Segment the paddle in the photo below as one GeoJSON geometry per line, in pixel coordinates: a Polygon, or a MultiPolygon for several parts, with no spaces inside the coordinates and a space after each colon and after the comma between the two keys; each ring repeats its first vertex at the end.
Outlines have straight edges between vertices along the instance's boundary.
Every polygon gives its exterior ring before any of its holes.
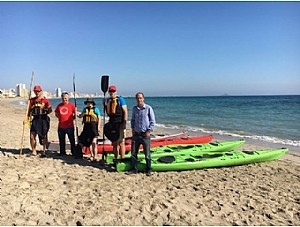
{"type": "Polygon", "coordinates": [[[108,89],[109,80],[109,76],[107,75],[103,75],[101,78],[101,89],[103,93],[104,97],[103,114],[103,138],[102,155],[102,163],[105,163],[106,158],[105,158],[107,154],[106,153],[104,149],[104,145],[105,137],[104,133],[105,117],[105,95],[108,89]]]}
{"type": "Polygon", "coordinates": [[[20,154],[19,154],[21,157],[22,153],[24,140],[25,128],[25,122],[27,122],[29,116],[28,115],[30,104],[31,93],[32,87],[34,76],[34,72],[32,72],[31,80],[30,85],[28,97],[28,101],[26,109],[25,118],[23,124],[23,129],[21,143],[20,154]]]}
{"type": "MultiPolygon", "coordinates": [[[[75,72],[73,75],[73,84],[74,98],[75,108],[77,113],[76,95],[76,91],[75,82],[75,72]]],[[[74,118],[75,118],[75,120],[76,130],[75,128],[76,132],[77,142],[78,144],[78,128],[77,121],[76,112],[74,118]]]]}
{"type": "Polygon", "coordinates": [[[75,149],[74,153],[75,151],[74,157],[75,155],[75,159],[82,159],[83,157],[82,147],[79,144],[79,138],[78,131],[77,118],[76,113],[77,115],[77,110],[76,95],[75,78],[75,72],[73,75],[73,84],[74,98],[75,110],[76,108],[75,117],[74,115],[75,120],[75,124],[76,128],[75,127],[76,133],[77,144],[75,148],[75,149]]]}

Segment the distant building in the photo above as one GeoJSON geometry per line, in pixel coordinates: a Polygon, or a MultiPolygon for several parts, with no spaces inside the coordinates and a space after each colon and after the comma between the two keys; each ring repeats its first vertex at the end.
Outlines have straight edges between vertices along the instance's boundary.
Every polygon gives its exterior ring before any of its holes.
{"type": "Polygon", "coordinates": [[[26,97],[27,95],[27,91],[26,86],[27,85],[23,84],[19,83],[21,84],[16,84],[16,96],[22,97],[26,97]]]}
{"type": "Polygon", "coordinates": [[[61,97],[61,93],[62,94],[61,88],[56,88],[56,97],[61,97]]]}
{"type": "Polygon", "coordinates": [[[0,97],[12,98],[16,97],[16,94],[15,89],[11,88],[10,89],[6,89],[0,90],[0,97]]]}

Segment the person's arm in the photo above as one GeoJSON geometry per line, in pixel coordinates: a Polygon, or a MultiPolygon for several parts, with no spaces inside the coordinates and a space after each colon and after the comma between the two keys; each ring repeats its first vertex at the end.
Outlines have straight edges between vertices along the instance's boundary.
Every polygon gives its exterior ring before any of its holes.
{"type": "Polygon", "coordinates": [[[101,130],[101,113],[99,108],[97,108],[98,112],[97,110],[98,122],[98,132],[102,131],[101,130]]]}
{"type": "Polygon", "coordinates": [[[134,106],[132,110],[132,115],[130,123],[131,123],[132,135],[132,137],[135,133],[134,127],[135,123],[135,117],[134,110],[134,106]]]}
{"type": "Polygon", "coordinates": [[[27,115],[28,119],[31,115],[32,107],[32,103],[33,103],[31,99],[29,101],[29,105],[27,115]]]}
{"type": "Polygon", "coordinates": [[[77,115],[77,106],[76,108],[74,104],[73,107],[73,116],[72,114],[74,121],[76,119],[77,115]]]}
{"type": "Polygon", "coordinates": [[[60,104],[58,104],[54,111],[55,113],[55,115],[58,119],[60,115],[59,110],[60,104]]]}
{"type": "Polygon", "coordinates": [[[50,114],[52,111],[52,107],[50,102],[47,98],[46,100],[46,101],[45,105],[46,103],[45,107],[47,108],[47,114],[50,114]]]}
{"type": "Polygon", "coordinates": [[[55,111],[55,115],[58,119],[59,117],[59,115],[57,107],[55,111]]]}
{"type": "Polygon", "coordinates": [[[151,133],[154,129],[155,121],[155,117],[154,112],[151,106],[149,106],[149,114],[147,115],[149,119],[149,124],[148,128],[146,132],[146,137],[150,137],[151,133]]]}
{"type": "Polygon", "coordinates": [[[53,110],[52,111],[52,106],[48,107],[48,112],[46,113],[50,114],[53,110]]]}
{"type": "Polygon", "coordinates": [[[128,112],[127,105],[123,105],[125,106],[122,106],[123,112],[124,113],[123,118],[123,128],[126,129],[126,126],[128,118],[128,112]]]}
{"type": "Polygon", "coordinates": [[[28,102],[27,111],[26,116],[27,116],[23,122],[24,125],[28,123],[28,121],[32,120],[31,119],[31,113],[32,109],[31,111],[32,105],[32,103],[31,98],[28,102]]]}
{"type": "Polygon", "coordinates": [[[155,115],[153,110],[151,106],[149,106],[149,116],[148,114],[149,118],[149,130],[152,131],[154,130],[155,124],[155,115]]]}

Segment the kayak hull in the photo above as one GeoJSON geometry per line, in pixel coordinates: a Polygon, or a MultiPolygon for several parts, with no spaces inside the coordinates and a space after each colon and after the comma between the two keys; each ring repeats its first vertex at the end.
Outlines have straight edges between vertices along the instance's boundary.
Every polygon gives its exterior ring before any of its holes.
{"type": "MultiPolygon", "coordinates": [[[[156,134],[158,135],[152,135],[151,140],[152,141],[161,141],[169,139],[181,137],[186,139],[187,135],[184,131],[180,133],[168,135],[156,134]]],[[[98,139],[97,144],[98,142],[98,153],[102,153],[103,149],[103,143],[104,145],[104,151],[108,153],[113,151],[112,144],[110,140],[106,139],[103,142],[103,139],[98,139]]],[[[48,150],[59,150],[59,141],[51,141],[49,144],[48,150]]],[[[125,139],[125,143],[127,152],[131,150],[131,138],[133,137],[126,137],[125,139]]],[[[85,154],[90,154],[90,149],[87,147],[83,147],[83,150],[85,154]]],[[[70,144],[68,141],[66,144],[66,149],[69,150],[71,149],[70,144]]]]}
{"type": "MultiPolygon", "coordinates": [[[[157,158],[162,157],[168,155],[194,154],[198,154],[204,152],[223,152],[235,150],[245,143],[245,140],[239,140],[235,141],[212,142],[203,144],[190,144],[170,145],[151,148],[151,158],[157,158]]],[[[107,158],[107,163],[109,164],[113,162],[114,155],[108,155],[107,158]]],[[[138,159],[141,160],[145,159],[145,156],[142,150],[138,155],[138,159]]],[[[125,156],[125,158],[130,158],[131,156],[131,152],[128,152],[125,156]]]]}
{"type": "MultiPolygon", "coordinates": [[[[196,136],[192,137],[186,136],[188,137],[183,137],[171,136],[163,138],[152,138],[151,141],[151,148],[173,144],[196,144],[209,143],[214,137],[211,135],[207,136],[196,136]]],[[[110,143],[104,144],[104,150],[103,147],[103,143],[98,143],[97,150],[98,148],[98,154],[102,154],[103,150],[107,153],[111,153],[113,152],[113,148],[112,143],[110,143]]],[[[131,149],[131,137],[129,137],[125,139],[125,150],[127,154],[131,149]]],[[[90,152],[90,148],[88,147],[84,147],[83,150],[85,154],[89,154],[90,152]]],[[[142,146],[139,148],[142,149],[142,146]]]]}
{"type": "MultiPolygon", "coordinates": [[[[171,155],[165,156],[165,161],[162,157],[156,158],[152,158],[152,171],[179,171],[199,169],[208,168],[225,167],[255,163],[275,160],[283,156],[289,150],[286,148],[282,148],[280,149],[265,150],[249,151],[240,151],[218,152],[216,153],[200,152],[197,154],[191,154],[171,155]],[[168,161],[166,157],[168,157],[168,161]]],[[[130,160],[126,160],[117,165],[117,172],[127,171],[131,169],[130,160]]],[[[146,167],[146,163],[144,159],[138,162],[138,171],[145,171],[146,167]]]]}

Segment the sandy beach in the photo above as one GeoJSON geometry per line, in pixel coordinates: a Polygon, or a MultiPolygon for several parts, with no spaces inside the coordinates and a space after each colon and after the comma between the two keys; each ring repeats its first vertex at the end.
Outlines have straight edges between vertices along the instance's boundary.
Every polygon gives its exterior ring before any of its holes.
{"type": "MultiPolygon", "coordinates": [[[[0,225],[108,225],[112,226],[125,225],[135,226],[152,225],[246,225],[296,225],[300,226],[300,157],[296,152],[290,151],[280,160],[262,163],[226,168],[217,168],[177,172],[166,172],[154,173],[149,178],[142,173],[135,175],[127,175],[123,173],[117,173],[107,167],[102,167],[97,163],[89,163],[86,158],[82,160],[76,160],[70,156],[62,157],[55,156],[56,151],[47,151],[47,158],[31,157],[26,156],[30,153],[29,134],[29,128],[25,129],[25,134],[23,154],[19,155],[20,151],[23,123],[26,105],[15,105],[20,99],[10,99],[0,98],[0,192],[0,225]]],[[[52,112],[49,140],[57,140],[57,120],[52,112]]],[[[253,150],[262,148],[255,145],[245,144],[241,149],[253,150]]],[[[43,148],[38,145],[38,151],[43,148]]]]}

